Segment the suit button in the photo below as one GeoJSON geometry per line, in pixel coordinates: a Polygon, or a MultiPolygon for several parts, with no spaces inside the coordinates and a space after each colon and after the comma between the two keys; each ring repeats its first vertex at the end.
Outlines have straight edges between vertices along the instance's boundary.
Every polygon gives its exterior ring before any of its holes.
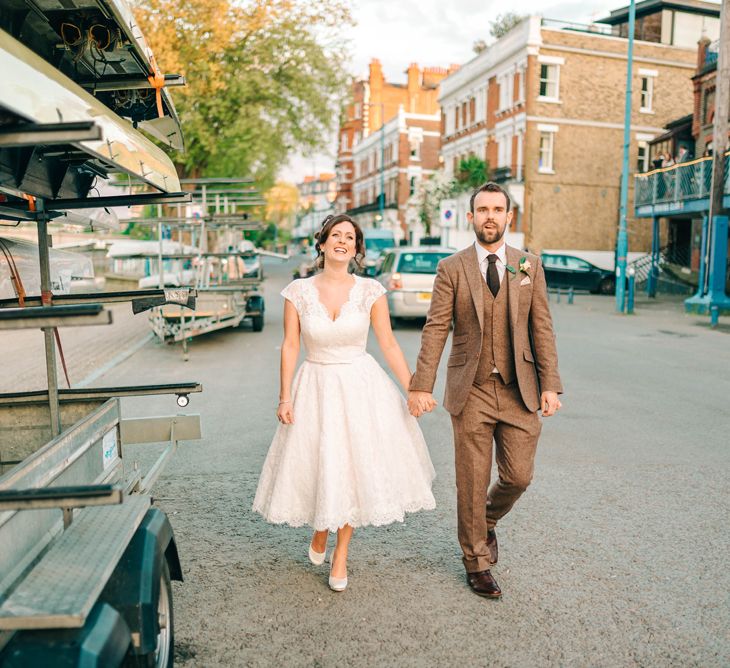
{"type": "Polygon", "coordinates": [[[480,354],[478,352],[475,356],[476,359],[479,359],[480,358],[480,354]]]}

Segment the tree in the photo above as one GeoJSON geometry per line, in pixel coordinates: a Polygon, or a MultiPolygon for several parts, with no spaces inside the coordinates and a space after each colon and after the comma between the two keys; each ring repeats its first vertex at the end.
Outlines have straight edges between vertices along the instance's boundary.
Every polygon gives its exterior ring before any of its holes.
{"type": "Polygon", "coordinates": [[[138,0],[137,17],[163,71],[184,74],[188,83],[185,87],[171,89],[182,122],[187,152],[172,156],[183,176],[253,176],[262,188],[273,184],[275,174],[294,150],[305,152],[321,149],[329,140],[347,89],[346,51],[340,32],[353,21],[344,0],[138,0]]]}
{"type": "Polygon", "coordinates": [[[414,209],[423,225],[427,236],[430,236],[433,223],[439,219],[441,201],[451,196],[454,192],[455,181],[442,170],[434,173],[430,178],[422,180],[417,184],[415,192],[408,200],[407,206],[414,209]]]}
{"type": "Polygon", "coordinates": [[[479,39],[473,42],[472,49],[475,54],[480,54],[488,48],[486,43],[484,39],[479,39]]]}
{"type": "Polygon", "coordinates": [[[264,197],[266,201],[266,220],[281,226],[291,222],[297,209],[299,198],[299,192],[295,185],[283,181],[279,181],[265,193],[264,197]]]}
{"type": "Polygon", "coordinates": [[[490,22],[490,33],[493,38],[498,39],[504,36],[525,19],[528,15],[521,15],[514,12],[507,12],[504,14],[499,14],[495,21],[490,22]]]}
{"type": "Polygon", "coordinates": [[[489,168],[488,163],[475,156],[470,156],[459,161],[456,177],[456,189],[461,192],[475,189],[486,182],[488,179],[489,168]]]}

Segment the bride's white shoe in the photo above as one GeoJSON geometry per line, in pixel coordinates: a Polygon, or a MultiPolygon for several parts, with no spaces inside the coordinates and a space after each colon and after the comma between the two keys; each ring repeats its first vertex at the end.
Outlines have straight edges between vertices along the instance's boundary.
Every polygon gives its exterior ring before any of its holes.
{"type": "Polygon", "coordinates": [[[317,565],[321,565],[324,563],[326,556],[326,550],[321,553],[314,551],[310,543],[308,554],[310,560],[312,564],[317,565]]]}
{"type": "Polygon", "coordinates": [[[308,555],[311,562],[315,565],[322,565],[326,558],[326,542],[325,545],[325,550],[320,553],[315,551],[312,547],[311,540],[310,541],[308,555]]]}
{"type": "Polygon", "coordinates": [[[332,576],[333,558],[331,558],[330,563],[329,586],[333,591],[340,592],[346,589],[348,582],[347,575],[343,578],[336,578],[332,576]]]}

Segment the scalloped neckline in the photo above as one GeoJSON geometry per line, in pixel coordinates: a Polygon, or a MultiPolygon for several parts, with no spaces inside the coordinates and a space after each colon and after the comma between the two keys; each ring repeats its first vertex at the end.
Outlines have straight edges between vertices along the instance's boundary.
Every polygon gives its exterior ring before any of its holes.
{"type": "Polygon", "coordinates": [[[325,314],[328,321],[335,323],[342,317],[344,309],[352,300],[353,292],[358,283],[358,275],[353,274],[354,281],[348,292],[347,299],[341,304],[335,317],[333,319],[328,309],[321,299],[319,290],[314,282],[315,276],[311,277],[311,287],[315,294],[315,298],[317,303],[325,314]]]}

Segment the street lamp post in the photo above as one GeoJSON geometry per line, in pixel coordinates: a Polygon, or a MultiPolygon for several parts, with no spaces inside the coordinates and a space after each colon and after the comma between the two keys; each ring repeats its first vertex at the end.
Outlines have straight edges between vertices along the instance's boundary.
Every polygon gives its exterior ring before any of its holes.
{"type": "Polygon", "coordinates": [[[627,219],[628,195],[629,156],[631,124],[633,67],[633,56],[635,21],[635,0],[631,0],[629,9],[627,79],[625,99],[623,160],[622,168],[620,198],[620,217],[616,248],[616,311],[623,314],[625,307],[627,258],[628,248],[627,219]]]}

